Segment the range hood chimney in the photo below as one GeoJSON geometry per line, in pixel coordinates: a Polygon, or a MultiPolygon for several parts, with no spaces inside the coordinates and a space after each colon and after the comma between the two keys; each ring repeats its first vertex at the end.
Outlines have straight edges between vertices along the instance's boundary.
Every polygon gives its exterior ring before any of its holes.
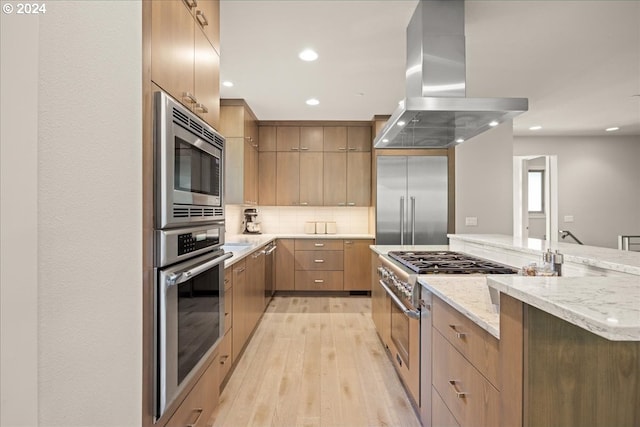
{"type": "Polygon", "coordinates": [[[464,23],[465,7],[464,0],[420,0],[407,28],[406,96],[374,141],[375,148],[439,148],[452,146],[465,141],[505,121],[510,120],[528,110],[528,98],[465,98],[466,74],[464,23]]]}

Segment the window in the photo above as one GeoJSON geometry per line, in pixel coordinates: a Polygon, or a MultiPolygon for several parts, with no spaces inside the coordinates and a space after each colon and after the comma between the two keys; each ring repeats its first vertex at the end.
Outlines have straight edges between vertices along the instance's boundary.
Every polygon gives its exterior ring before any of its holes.
{"type": "Polygon", "coordinates": [[[542,214],[544,213],[544,170],[528,170],[528,212],[542,214]]]}

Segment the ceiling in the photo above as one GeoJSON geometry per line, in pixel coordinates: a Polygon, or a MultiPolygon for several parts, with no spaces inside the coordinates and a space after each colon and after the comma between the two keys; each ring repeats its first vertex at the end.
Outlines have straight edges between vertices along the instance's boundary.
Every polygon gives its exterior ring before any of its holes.
{"type": "MultiPolygon", "coordinates": [[[[529,111],[514,120],[514,134],[519,135],[640,135],[640,1],[566,1],[554,0],[532,1],[489,1],[473,0],[465,3],[467,97],[529,97],[529,111]],[[605,127],[621,127],[617,132],[604,132],[605,127]],[[537,131],[528,130],[533,125],[543,126],[537,131]]],[[[375,115],[391,114],[404,95],[406,28],[417,1],[389,0],[326,1],[322,0],[221,0],[221,81],[231,80],[234,87],[221,87],[222,98],[244,98],[260,120],[369,120],[375,115]],[[317,51],[320,57],[315,62],[302,62],[297,56],[300,51],[310,47],[317,51]],[[305,104],[308,98],[317,98],[321,104],[312,107],[305,104]]]]}

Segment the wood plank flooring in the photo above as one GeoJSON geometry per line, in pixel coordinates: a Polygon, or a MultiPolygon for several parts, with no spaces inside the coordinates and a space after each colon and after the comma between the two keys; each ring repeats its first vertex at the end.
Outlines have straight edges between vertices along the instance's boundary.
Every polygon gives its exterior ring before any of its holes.
{"type": "Polygon", "coordinates": [[[215,415],[215,427],[266,426],[421,426],[375,331],[371,315],[371,301],[369,297],[307,296],[277,296],[271,302],[253,337],[220,396],[220,403],[215,415]]]}

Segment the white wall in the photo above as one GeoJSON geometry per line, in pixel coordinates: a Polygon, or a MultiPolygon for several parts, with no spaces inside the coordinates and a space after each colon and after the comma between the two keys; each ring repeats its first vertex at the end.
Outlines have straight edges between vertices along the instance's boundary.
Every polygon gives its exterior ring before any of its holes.
{"type": "MultiPolygon", "coordinates": [[[[38,66],[36,79],[28,78],[26,84],[37,88],[37,100],[27,99],[37,135],[37,156],[2,157],[3,163],[25,162],[25,173],[37,167],[37,176],[24,175],[20,170],[12,170],[12,175],[6,176],[3,166],[3,206],[5,198],[5,179],[13,182],[12,191],[37,199],[37,220],[20,223],[13,222],[15,218],[2,216],[2,229],[36,227],[37,257],[22,259],[21,266],[26,272],[37,271],[37,278],[26,275],[27,284],[9,283],[12,288],[20,285],[37,291],[19,302],[27,312],[37,308],[37,332],[26,328],[23,359],[2,366],[2,425],[41,425],[74,426],[132,426],[140,424],[142,415],[142,206],[141,181],[142,95],[141,0],[123,1],[48,1],[46,14],[39,17],[38,66]],[[18,403],[5,398],[5,391],[23,388],[17,379],[22,374],[28,381],[34,373],[31,357],[37,357],[36,388],[27,390],[18,403]],[[20,421],[14,414],[15,405],[28,405],[29,401],[36,402],[20,421]],[[37,179],[37,186],[29,186],[30,179],[37,179]],[[14,370],[18,375],[4,376],[14,370]]],[[[18,331],[24,326],[19,312],[12,312],[7,319],[3,313],[3,347],[5,330],[18,331]]],[[[3,262],[6,246],[19,242],[19,235],[3,236],[3,262]]],[[[13,102],[20,104],[22,99],[14,97],[13,102]]],[[[6,280],[3,273],[3,297],[6,280]]]]}
{"type": "MultiPolygon", "coordinates": [[[[640,137],[610,136],[612,137],[514,137],[514,155],[550,155],[554,154],[558,156],[558,198],[559,228],[571,230],[586,245],[617,248],[617,234],[640,235],[640,137]],[[574,216],[574,222],[569,223],[564,221],[564,215],[574,216]]],[[[566,242],[572,241],[567,237],[566,242]]]]}
{"type": "Polygon", "coordinates": [[[456,213],[455,218],[456,233],[461,234],[465,233],[513,234],[513,215],[512,172],[513,168],[512,149],[512,123],[508,122],[456,146],[456,213]],[[465,217],[477,217],[477,226],[465,226],[465,217]]]}

